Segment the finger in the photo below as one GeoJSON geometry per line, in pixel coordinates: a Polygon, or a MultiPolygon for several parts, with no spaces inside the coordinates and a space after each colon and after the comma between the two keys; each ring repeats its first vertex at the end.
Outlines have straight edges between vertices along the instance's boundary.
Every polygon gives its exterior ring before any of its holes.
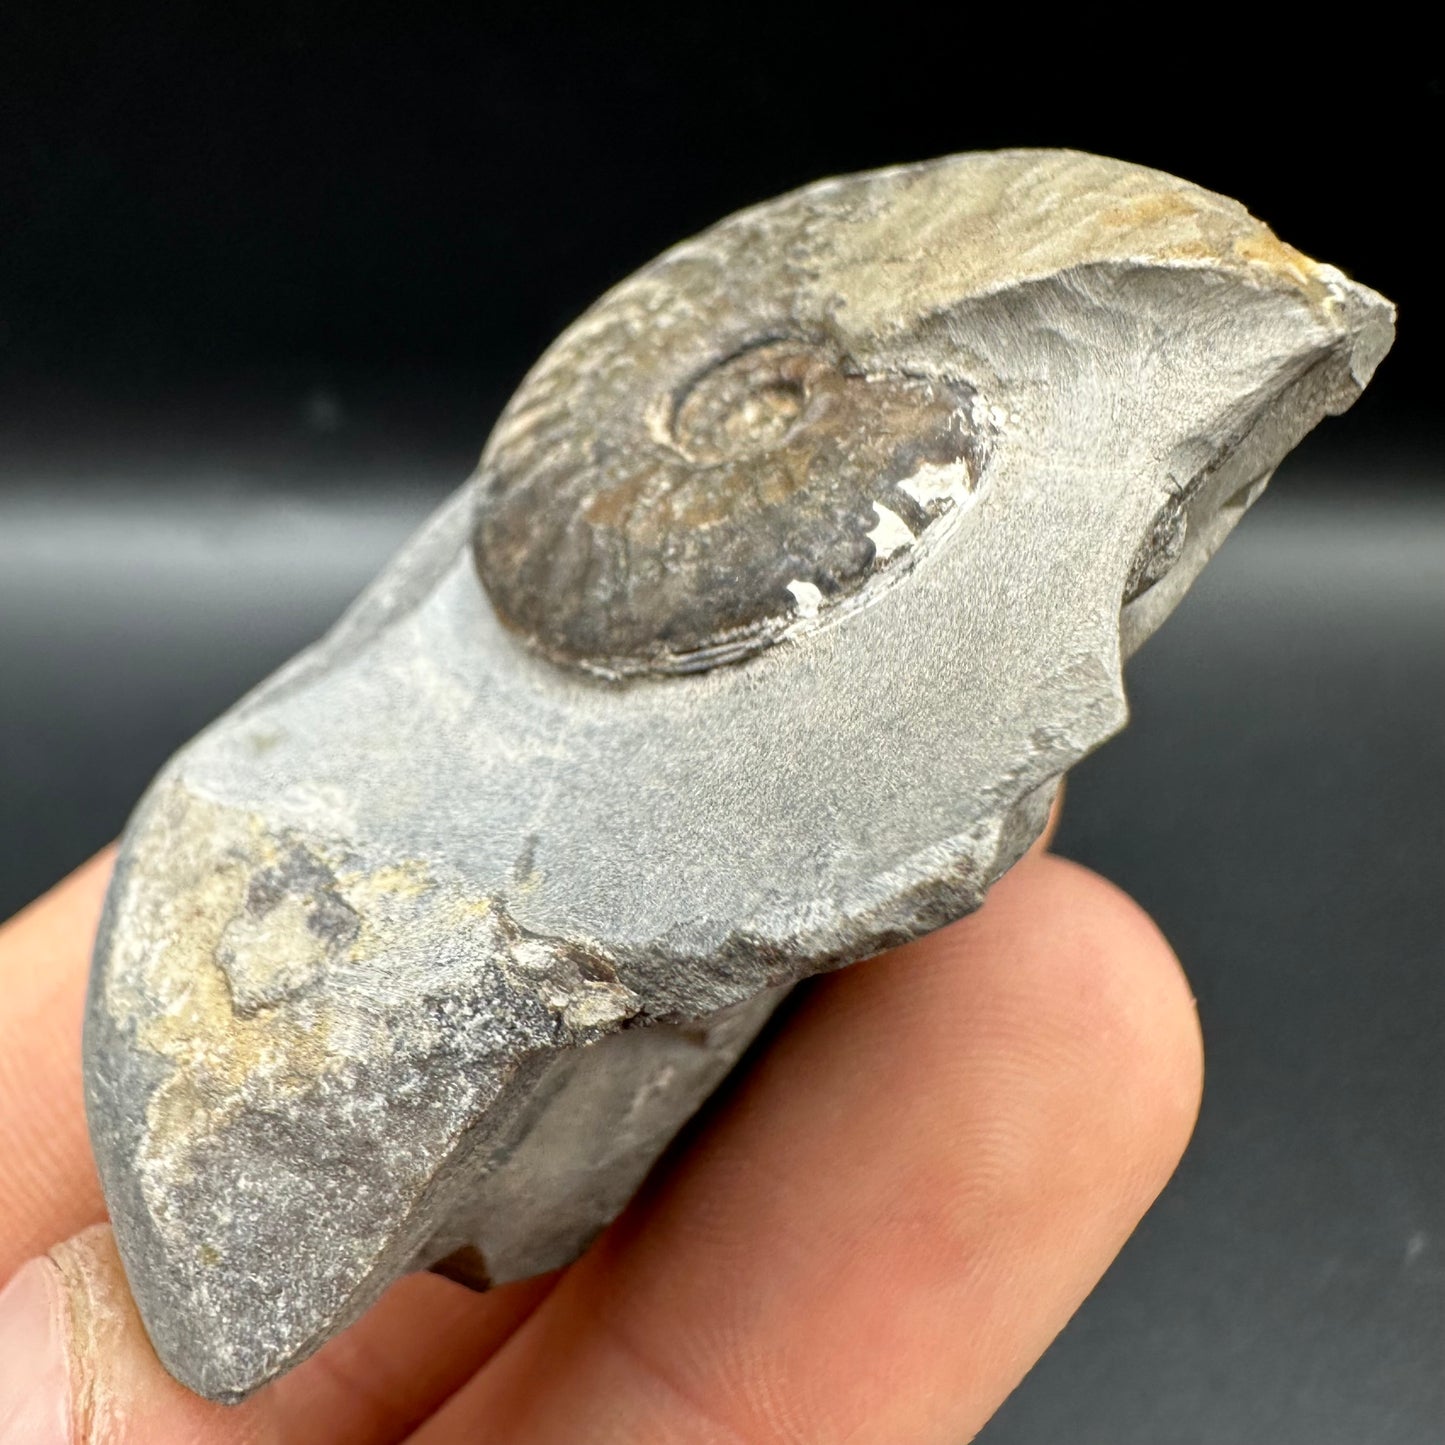
{"type": "Polygon", "coordinates": [[[264,1401],[231,1408],[205,1402],[173,1381],[156,1361],[131,1302],[108,1226],[97,1226],[58,1246],[51,1256],[27,1263],[0,1297],[0,1445],[171,1445],[271,1445],[278,1441],[264,1401]]]}
{"type": "Polygon", "coordinates": [[[522,1445],[688,1442],[949,1445],[972,1436],[1047,1345],[1097,1279],[1172,1171],[1192,1127],[1200,1085],[1200,1045],[1191,998],[1169,950],[1138,907],[1085,870],[1048,856],[1022,862],[971,920],[822,983],[692,1152],[566,1278],[496,1359],[415,1436],[419,1445],[486,1438],[522,1445]]]}
{"type": "Polygon", "coordinates": [[[520,1282],[479,1294],[435,1275],[419,1274],[399,1280],[367,1316],[270,1388],[276,1424],[286,1445],[386,1445],[404,1439],[489,1360],[553,1287],[555,1275],[520,1282]]]}
{"type": "Polygon", "coordinates": [[[404,1280],[381,1307],[286,1379],[237,1408],[204,1401],[171,1379],[156,1357],[131,1299],[109,1226],[94,1226],[23,1267],[0,1295],[0,1445],[243,1445],[319,1445],[332,1441],[358,1445],[401,1440],[476,1369],[545,1292],[550,1281],[532,1281],[481,1297],[433,1276],[404,1280]]]}
{"type": "Polygon", "coordinates": [[[81,1027],[89,956],[113,857],[108,849],[83,865],[44,897],[0,928],[0,1053],[0,1239],[0,1283],[27,1259],[103,1217],[103,1206],[85,1129],[80,1062],[81,1027]]]}

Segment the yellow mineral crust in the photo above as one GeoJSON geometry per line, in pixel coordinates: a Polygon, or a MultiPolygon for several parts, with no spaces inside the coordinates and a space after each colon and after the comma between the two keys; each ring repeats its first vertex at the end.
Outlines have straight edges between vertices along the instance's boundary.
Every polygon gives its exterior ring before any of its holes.
{"type": "Polygon", "coordinates": [[[279,838],[253,814],[208,801],[173,782],[149,803],[153,832],[131,861],[117,901],[124,939],[103,979],[104,1005],[117,1024],[134,1026],[137,1045],[174,1066],[149,1100],[144,1163],[185,1172],[195,1148],[245,1108],[303,1094],[378,1043],[378,1023],[348,1009],[338,1018],[335,992],[309,986],[330,968],[374,957],[384,948],[384,936],[431,886],[425,867],[409,860],[370,872],[342,867],[319,846],[279,838]],[[301,883],[257,898],[258,881],[289,866],[302,859],[301,883]]]}
{"type": "MultiPolygon", "coordinates": [[[[983,296],[1030,279],[1109,263],[1216,266],[1257,285],[1293,287],[1314,305],[1329,305],[1329,281],[1339,275],[1280,241],[1239,203],[1155,170],[1068,151],[1013,151],[950,158],[906,173],[883,173],[877,207],[833,228],[828,267],[814,285],[834,292],[832,309],[840,326],[850,335],[887,334],[901,315],[923,316],[944,312],[969,296],[983,296]]],[[[826,182],[811,192],[822,214],[827,215],[829,186],[826,182]]]]}

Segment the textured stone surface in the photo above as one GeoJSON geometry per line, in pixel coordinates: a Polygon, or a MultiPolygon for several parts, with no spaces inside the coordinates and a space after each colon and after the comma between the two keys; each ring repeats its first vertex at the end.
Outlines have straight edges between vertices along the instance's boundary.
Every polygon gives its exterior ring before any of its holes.
{"type": "Polygon", "coordinates": [[[398,1273],[431,1265],[480,1285],[565,1263],[620,1209],[664,1144],[736,1060],[790,983],[927,931],[971,909],[1038,832],[1061,773],[1125,722],[1121,662],[1162,620],[1301,434],[1357,397],[1393,336],[1387,302],[1282,244],[1233,202],[1140,167],[1060,151],[975,155],[820,184],[729,220],[669,253],[606,296],[544,355],[497,424],[476,479],[443,508],[327,637],[256,691],[168,763],[129,826],[98,942],[85,1039],[90,1127],[121,1249],[147,1327],[166,1366],[205,1395],[239,1399],[354,1319],[398,1273]]]}

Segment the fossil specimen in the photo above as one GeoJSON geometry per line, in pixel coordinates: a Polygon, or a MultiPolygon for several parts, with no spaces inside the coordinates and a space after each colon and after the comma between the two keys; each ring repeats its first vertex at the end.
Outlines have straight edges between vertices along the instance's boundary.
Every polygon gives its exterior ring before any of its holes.
{"type": "Polygon", "coordinates": [[[434,1266],[484,1286],[566,1263],[620,1210],[668,1139],[728,1070],[792,982],[908,939],[971,910],[1038,832],[1061,773],[1125,722],[1121,662],[1160,623],[1299,437],[1356,398],[1392,339],[1392,309],[1379,296],[1284,245],[1235,203],[1154,171],[1074,153],[1006,151],[827,181],[729,219],[660,257],[600,300],[546,352],[497,422],[475,479],[445,505],[332,631],[196,739],[166,766],[129,825],[98,943],[85,1040],[89,1119],[120,1248],[157,1352],[176,1376],[206,1395],[235,1400],[306,1356],[407,1270],[434,1266]]]}

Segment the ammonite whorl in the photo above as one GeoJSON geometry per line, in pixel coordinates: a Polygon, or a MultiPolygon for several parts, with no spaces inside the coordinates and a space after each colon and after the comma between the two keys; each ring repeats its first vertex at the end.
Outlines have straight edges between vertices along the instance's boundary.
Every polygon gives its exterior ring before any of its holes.
{"type": "Polygon", "coordinates": [[[609,677],[695,671],[738,660],[841,609],[856,606],[911,565],[963,507],[977,483],[982,445],[973,388],[964,377],[873,369],[848,350],[825,308],[813,302],[803,261],[837,204],[828,191],[815,189],[738,216],[667,253],[601,299],[545,355],[508,405],[483,456],[474,544],[478,570],[497,614],[530,645],[553,660],[609,677]]]}

